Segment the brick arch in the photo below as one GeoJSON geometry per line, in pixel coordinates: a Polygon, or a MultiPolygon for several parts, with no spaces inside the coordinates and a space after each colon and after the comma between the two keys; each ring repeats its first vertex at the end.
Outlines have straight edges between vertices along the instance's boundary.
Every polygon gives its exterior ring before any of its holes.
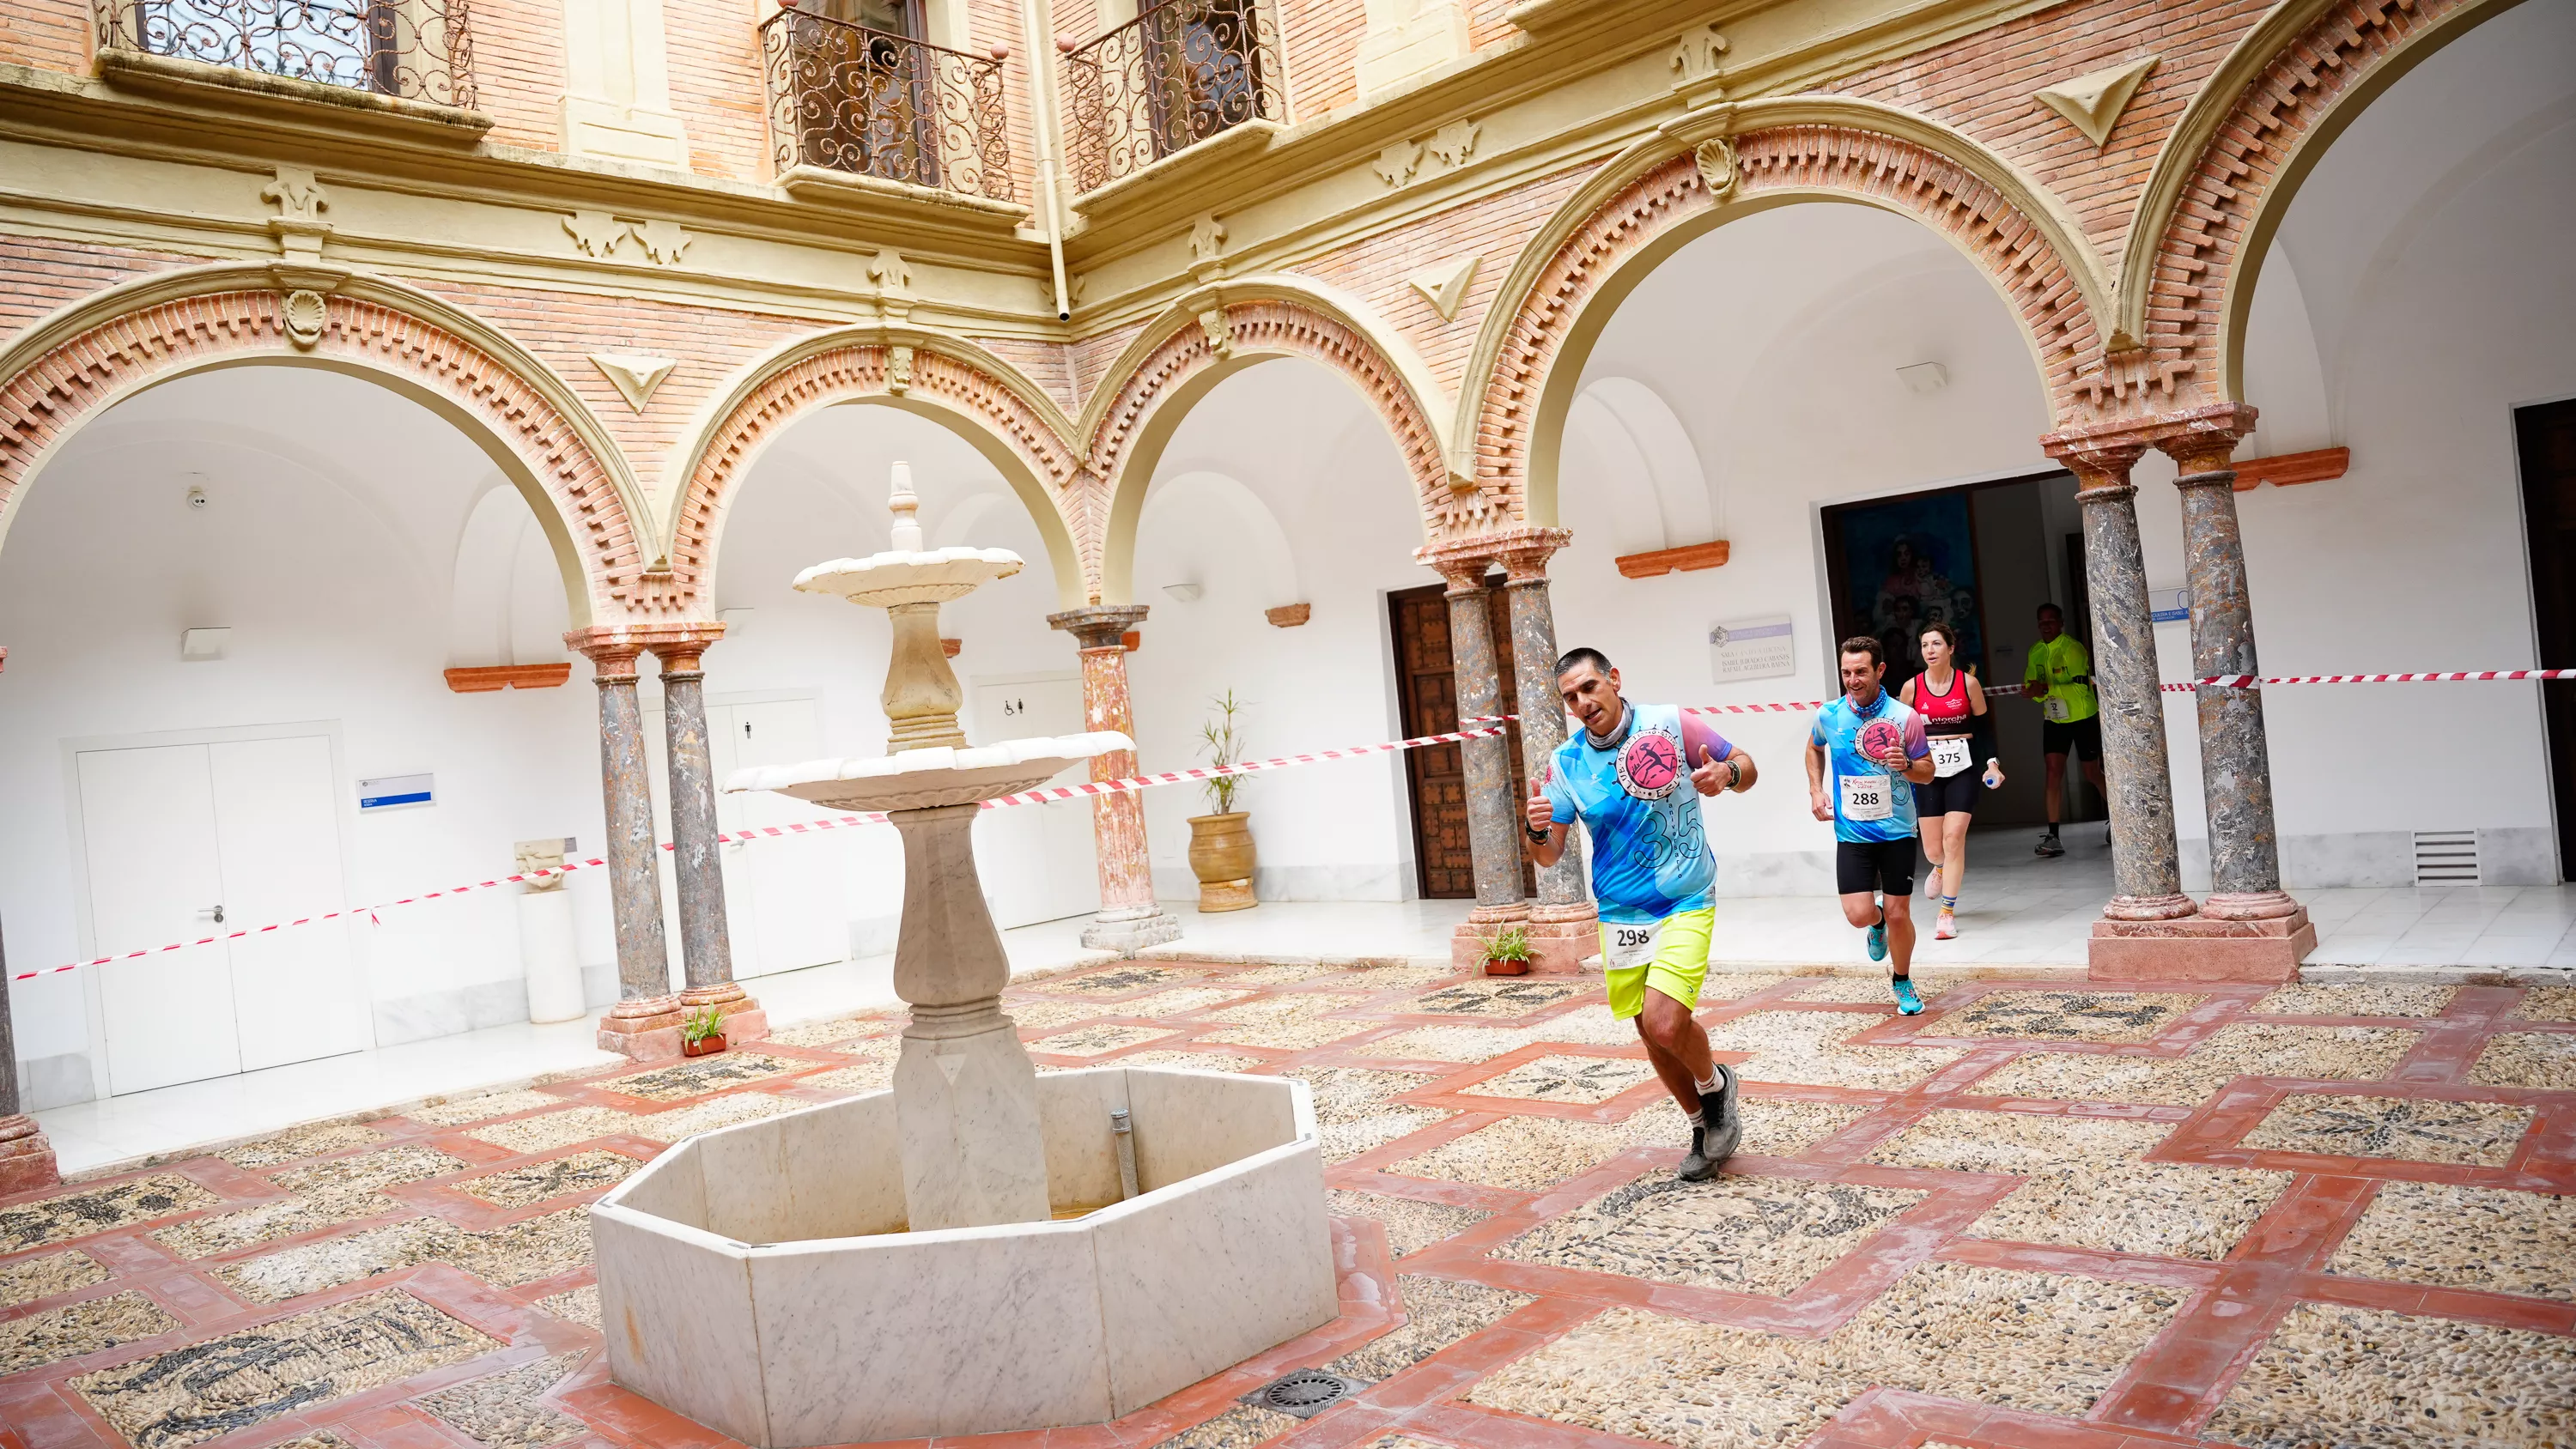
{"type": "Polygon", "coordinates": [[[2235,47],[2180,119],[2148,183],[2129,236],[2118,302],[2119,337],[2136,345],[2111,356],[2107,392],[2124,404],[2161,410],[2239,398],[2243,329],[2269,239],[2310,169],[2350,121],[2415,64],[2517,0],[2305,0],[2276,7],[2235,47]]]}
{"type": "Polygon", "coordinates": [[[1357,305],[1301,278],[1271,277],[1225,283],[1219,299],[1185,304],[1137,340],[1086,416],[1087,468],[1106,484],[1102,505],[1085,521],[1085,558],[1095,564],[1104,599],[1125,602],[1132,591],[1131,563],[1144,497],[1164,448],[1192,406],[1226,376],[1263,360],[1292,356],[1318,363],[1338,373],[1356,389],[1382,422],[1403,460],[1428,528],[1441,498],[1449,492],[1445,442],[1433,408],[1439,395],[1425,368],[1357,305]]]}
{"type": "Polygon", "coordinates": [[[703,411],[667,476],[686,479],[679,506],[672,517],[667,554],[675,586],[708,600],[723,525],[743,478],[762,449],[813,410],[846,403],[892,406],[930,419],[964,439],[993,464],[1022,500],[1045,540],[1061,597],[1078,606],[1090,592],[1077,539],[1080,520],[1087,515],[1092,481],[1068,441],[1072,427],[1042,391],[996,357],[966,340],[907,329],[856,326],[801,339],[751,367],[703,411]]]}
{"type": "Polygon", "coordinates": [[[391,387],[457,425],[514,481],[554,545],[575,627],[665,612],[670,606],[648,567],[633,481],[612,441],[559,377],[497,330],[441,301],[379,279],[319,274],[312,280],[332,292],[279,291],[265,268],[219,265],[157,275],[95,295],[45,319],[0,349],[0,538],[44,461],[85,422],[146,389],[197,372],[242,365],[302,365],[345,372],[391,387]]]}
{"type": "Polygon", "coordinates": [[[1452,491],[1439,522],[1454,537],[1554,520],[1556,444],[1589,348],[1621,300],[1654,265],[1713,226],[1775,206],[1817,200],[1860,202],[1916,219],[1947,240],[1983,273],[2016,315],[2055,417],[2076,411],[2086,367],[2100,353],[2096,308],[2108,295],[2074,225],[2005,163],[1917,116],[1852,101],[1802,99],[1737,107],[1733,132],[1678,155],[1657,151],[1614,162],[1533,241],[1490,317],[1468,377],[1486,379],[1483,394],[1462,399],[1457,434],[1474,453],[1461,463],[1476,487],[1452,491]]]}

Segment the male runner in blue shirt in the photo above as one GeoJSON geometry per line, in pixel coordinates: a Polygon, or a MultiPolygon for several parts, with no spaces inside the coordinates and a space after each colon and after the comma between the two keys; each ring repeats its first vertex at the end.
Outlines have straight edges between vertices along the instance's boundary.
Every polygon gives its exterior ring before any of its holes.
{"type": "Polygon", "coordinates": [[[1635,1018],[1650,1061],[1693,1125],[1693,1142],[1677,1173],[1683,1180],[1704,1180],[1733,1152],[1741,1133],[1735,1074],[1713,1061],[1707,1034],[1692,1015],[1705,977],[1714,913],[1709,900],[1715,865],[1705,837],[1699,798],[1749,788],[1757,777],[1753,760],[1702,721],[1671,706],[1633,705],[1620,696],[1619,674],[1599,651],[1577,647],[1557,662],[1557,678],[1565,708],[1582,726],[1552,754],[1546,779],[1535,785],[1526,807],[1530,855],[1543,868],[1560,860],[1570,823],[1581,818],[1590,836],[1609,1005],[1619,1019],[1635,1018]]]}
{"type": "Polygon", "coordinates": [[[1910,979],[1910,955],[1916,938],[1910,915],[1917,845],[1913,784],[1929,783],[1936,771],[1921,716],[1881,687],[1885,668],[1882,642],[1864,634],[1842,642],[1838,664],[1844,694],[1819,712],[1805,754],[1814,817],[1836,827],[1838,892],[1849,924],[1866,930],[1871,960],[1893,959],[1891,985],[1901,1015],[1917,1015],[1925,1009],[1910,979]]]}

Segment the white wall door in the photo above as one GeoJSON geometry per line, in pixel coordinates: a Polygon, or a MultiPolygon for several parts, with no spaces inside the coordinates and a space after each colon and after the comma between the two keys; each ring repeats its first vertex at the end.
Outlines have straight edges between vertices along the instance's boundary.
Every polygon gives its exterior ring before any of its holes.
{"type": "MultiPolygon", "coordinates": [[[[978,871],[997,925],[1004,929],[1095,912],[1099,902],[1092,806],[1087,799],[1046,805],[1016,806],[986,813],[974,823],[978,871]]],[[[975,743],[1084,732],[1080,678],[1067,675],[1023,681],[976,684],[974,696],[975,743]]],[[[1048,784],[1077,784],[1088,778],[1088,761],[1071,765],[1048,784]]]]}
{"type": "MultiPolygon", "coordinates": [[[[101,956],[309,916],[344,905],[335,773],[327,736],[298,737],[82,751],[76,757],[94,944],[101,956]]],[[[358,1050],[365,1045],[364,998],[345,923],[325,923],[121,961],[99,968],[110,1092],[119,1094],[358,1050]]]]}
{"type": "MultiPolygon", "coordinates": [[[[752,924],[758,947],[748,963],[737,960],[737,976],[759,975],[842,961],[850,954],[850,933],[842,880],[849,837],[839,832],[748,841],[723,847],[731,911],[752,924]]],[[[709,709],[719,785],[734,769],[800,763],[824,755],[817,702],[804,699],[718,706],[709,709]]],[[[719,822],[726,832],[823,818],[828,811],[770,791],[718,795],[719,822]]]]}

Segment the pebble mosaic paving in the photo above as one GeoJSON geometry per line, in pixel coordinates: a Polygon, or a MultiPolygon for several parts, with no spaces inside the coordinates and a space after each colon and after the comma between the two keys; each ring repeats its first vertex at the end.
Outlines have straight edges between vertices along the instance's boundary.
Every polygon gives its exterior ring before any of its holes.
{"type": "MultiPolygon", "coordinates": [[[[2096,993],[2058,978],[1948,979],[1922,1018],[1896,1020],[1876,977],[1718,973],[1699,1015],[1746,1083],[1740,1155],[1709,1183],[1671,1177],[1689,1134],[1591,977],[1465,978],[1418,966],[1129,961],[1014,988],[1006,1006],[1046,1070],[1128,1063],[1295,1075],[1313,1090],[1346,1312],[1334,1324],[1109,1425],[1045,1441],[1111,1449],[1604,1449],[1647,1441],[1703,1449],[2129,1449],[2198,1443],[2268,1449],[2532,1449],[2576,1443],[2576,992],[2561,987],[2140,984],[2096,993]],[[1306,1421],[1240,1401],[1289,1368],[1321,1368],[1360,1382],[1350,1399],[1306,1421]]],[[[219,1439],[249,1449],[710,1449],[725,1444],[607,1381],[586,1207],[664,1142],[888,1084],[902,1020],[878,1013],[801,1026],[713,1057],[463,1097],[361,1122],[321,1124],[130,1173],[0,1200],[0,1447],[178,1449],[219,1439]]],[[[1039,1449],[1041,1435],[980,1439],[977,1449],[1039,1449]]]]}

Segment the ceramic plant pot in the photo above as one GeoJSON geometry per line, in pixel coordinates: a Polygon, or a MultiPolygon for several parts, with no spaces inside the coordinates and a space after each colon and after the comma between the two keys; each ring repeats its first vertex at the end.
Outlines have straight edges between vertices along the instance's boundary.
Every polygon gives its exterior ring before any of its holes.
{"type": "Polygon", "coordinates": [[[1527,974],[1531,963],[1526,959],[1513,959],[1489,958],[1485,964],[1485,973],[1489,976],[1518,976],[1527,974]]]}
{"type": "Polygon", "coordinates": [[[726,1050],[727,1042],[725,1036],[721,1033],[696,1041],[683,1043],[684,1057],[696,1057],[720,1053],[726,1050]]]}
{"type": "Polygon", "coordinates": [[[1188,818],[1192,836],[1187,857],[1200,886],[1199,911],[1208,913],[1248,909],[1257,904],[1252,882],[1256,864],[1256,848],[1248,828],[1248,812],[1231,812],[1188,818]]]}

